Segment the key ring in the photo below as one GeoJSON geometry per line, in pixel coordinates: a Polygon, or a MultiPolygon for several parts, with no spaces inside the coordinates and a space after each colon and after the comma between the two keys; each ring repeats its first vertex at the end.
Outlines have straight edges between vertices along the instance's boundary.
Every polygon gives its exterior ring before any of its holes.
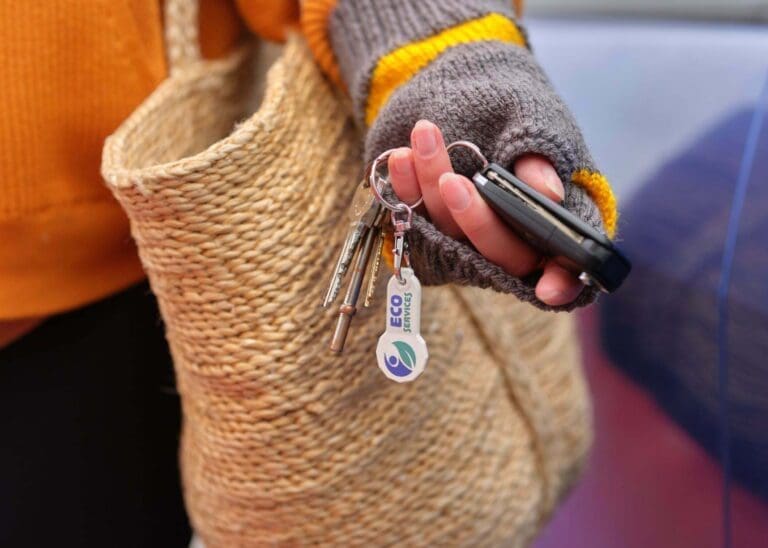
{"type": "Polygon", "coordinates": [[[473,143],[469,141],[457,141],[447,146],[447,150],[449,153],[454,150],[458,148],[465,148],[471,151],[477,158],[481,160],[483,169],[489,165],[489,162],[483,154],[479,147],[473,143]]]}
{"type": "MultiPolygon", "coordinates": [[[[370,166],[368,174],[368,179],[369,185],[376,199],[387,209],[393,212],[404,211],[402,207],[404,204],[411,210],[415,209],[423,204],[423,196],[413,204],[409,205],[401,203],[394,205],[388,202],[383,196],[377,184],[378,174],[378,168],[380,164],[388,160],[392,153],[398,149],[391,149],[382,153],[374,160],[370,166]]],[[[489,162],[483,154],[478,146],[471,142],[462,140],[452,143],[446,147],[449,153],[458,148],[465,148],[471,151],[482,163],[484,168],[488,166],[489,162]]],[[[388,182],[385,178],[381,180],[388,182]]]]}
{"type": "MultiPolygon", "coordinates": [[[[406,206],[410,210],[417,209],[423,202],[423,196],[413,204],[409,205],[402,203],[398,203],[397,205],[393,205],[384,198],[377,184],[378,174],[378,168],[380,164],[388,160],[392,153],[398,149],[390,149],[379,155],[372,163],[369,169],[368,177],[369,185],[375,197],[380,204],[392,212],[405,212],[402,206],[406,206]]],[[[381,178],[385,182],[389,182],[385,179],[381,178]]]]}

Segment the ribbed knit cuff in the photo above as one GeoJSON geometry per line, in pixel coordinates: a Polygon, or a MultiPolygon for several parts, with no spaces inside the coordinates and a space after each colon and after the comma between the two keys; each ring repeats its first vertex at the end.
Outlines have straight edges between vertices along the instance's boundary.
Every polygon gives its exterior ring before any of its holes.
{"type": "Polygon", "coordinates": [[[473,40],[472,32],[493,33],[494,24],[500,26],[497,20],[493,18],[483,26],[483,18],[495,14],[508,25],[501,31],[510,35],[517,33],[524,44],[525,39],[514,24],[514,15],[510,0],[370,0],[339,0],[330,17],[329,26],[331,41],[342,76],[352,97],[358,119],[361,123],[372,122],[368,101],[377,68],[384,69],[386,82],[379,84],[387,89],[380,93],[390,93],[399,84],[404,83],[425,64],[437,57],[452,42],[473,40]],[[473,22],[478,23],[473,27],[458,28],[473,22]],[[456,31],[454,35],[449,34],[452,29],[456,31]]]}

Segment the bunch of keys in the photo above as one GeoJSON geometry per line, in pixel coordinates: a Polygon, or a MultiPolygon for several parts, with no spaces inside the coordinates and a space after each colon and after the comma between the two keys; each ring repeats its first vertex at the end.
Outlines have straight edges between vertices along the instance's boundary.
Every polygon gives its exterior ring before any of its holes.
{"type": "Polygon", "coordinates": [[[411,205],[402,203],[392,204],[383,197],[379,185],[389,183],[378,174],[378,167],[390,157],[392,149],[376,158],[369,169],[367,178],[358,187],[351,206],[351,223],[322,306],[328,307],[336,300],[349,270],[353,264],[351,279],[339,311],[339,316],[330,347],[333,352],[341,353],[367,277],[364,306],[369,307],[372,302],[380,269],[385,239],[385,222],[389,218],[394,228],[394,273],[387,286],[387,307],[386,330],[379,340],[376,353],[379,367],[388,378],[397,382],[409,382],[417,378],[424,370],[428,357],[427,346],[420,332],[421,285],[410,265],[406,233],[410,229],[414,209],[422,203],[422,199],[411,205]]]}
{"type": "MultiPolygon", "coordinates": [[[[387,285],[387,313],[385,333],[380,337],[376,353],[379,366],[387,377],[398,382],[410,382],[422,373],[428,358],[427,346],[420,334],[421,285],[410,266],[406,233],[410,229],[414,209],[422,203],[421,199],[413,205],[387,202],[378,186],[388,184],[387,180],[379,176],[378,167],[390,157],[391,149],[379,156],[370,167],[367,178],[359,187],[352,204],[352,225],[343,246],[324,304],[329,307],[337,297],[349,267],[354,262],[352,278],[343,303],[340,308],[338,321],[331,345],[333,352],[341,353],[353,317],[356,312],[362,286],[371,265],[364,306],[369,306],[374,295],[384,242],[384,225],[387,217],[394,227],[394,274],[387,285]]],[[[471,178],[479,194],[508,226],[535,249],[574,274],[586,285],[593,285],[605,292],[612,292],[621,285],[631,270],[631,264],[608,238],[558,204],[533,189],[500,166],[489,162],[474,143],[458,140],[447,147],[449,151],[464,147],[481,161],[482,168],[471,178]]]]}

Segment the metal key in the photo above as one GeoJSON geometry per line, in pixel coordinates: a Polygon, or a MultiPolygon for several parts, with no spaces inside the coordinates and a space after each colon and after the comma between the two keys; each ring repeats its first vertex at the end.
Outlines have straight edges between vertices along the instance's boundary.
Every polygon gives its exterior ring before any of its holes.
{"type": "Polygon", "coordinates": [[[329,307],[336,299],[340,291],[345,276],[359,246],[361,238],[366,229],[359,224],[352,225],[346,237],[325,297],[323,303],[323,307],[329,307]]]}
{"type": "Polygon", "coordinates": [[[374,243],[372,262],[369,270],[370,270],[367,289],[364,302],[364,306],[367,308],[371,306],[376,289],[376,285],[380,271],[385,240],[385,233],[382,222],[382,226],[378,227],[377,232],[377,237],[374,243]]]}
{"type": "Polygon", "coordinates": [[[339,310],[339,316],[330,347],[333,352],[342,353],[352,319],[357,311],[357,304],[374,247],[379,235],[378,226],[384,217],[383,208],[379,207],[378,212],[371,226],[366,231],[355,265],[350,283],[344,300],[339,310]]]}
{"type": "Polygon", "coordinates": [[[347,272],[366,234],[375,224],[383,209],[376,199],[371,194],[366,181],[359,186],[353,199],[350,211],[351,225],[346,237],[323,302],[323,307],[328,307],[337,299],[347,272]]]}

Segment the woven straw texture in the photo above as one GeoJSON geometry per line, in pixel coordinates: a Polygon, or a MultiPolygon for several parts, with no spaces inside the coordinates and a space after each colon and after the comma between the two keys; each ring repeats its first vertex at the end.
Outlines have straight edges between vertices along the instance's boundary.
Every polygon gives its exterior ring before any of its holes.
{"type": "Polygon", "coordinates": [[[415,383],[400,386],[385,379],[375,364],[375,344],[384,324],[383,279],[374,306],[357,315],[343,356],[334,356],[327,349],[336,314],[318,307],[346,226],[346,210],[360,172],[360,136],[354,132],[346,105],[323,78],[301,38],[292,37],[267,75],[265,95],[256,113],[249,117],[256,76],[249,47],[221,61],[201,61],[194,45],[173,42],[195,40],[194,34],[173,27],[194,24],[194,2],[168,1],[169,46],[173,68],[170,78],[106,141],[103,159],[104,177],[131,220],[133,235],[160,306],[175,364],[184,415],[181,456],[186,503],[195,529],[209,548],[247,546],[517,546],[529,543],[577,472],[590,441],[589,408],[570,316],[541,313],[513,298],[469,288],[441,287],[424,290],[422,327],[432,355],[425,374],[415,383]]]}

